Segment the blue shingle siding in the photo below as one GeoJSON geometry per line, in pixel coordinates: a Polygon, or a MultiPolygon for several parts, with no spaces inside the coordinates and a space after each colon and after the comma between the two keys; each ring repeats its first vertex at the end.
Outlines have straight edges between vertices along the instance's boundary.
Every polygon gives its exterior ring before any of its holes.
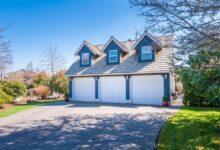
{"type": "Polygon", "coordinates": [[[70,77],[69,84],[69,98],[72,98],[72,79],[70,77]]]}
{"type": "Polygon", "coordinates": [[[120,53],[121,49],[113,40],[106,48],[104,51],[107,55],[106,59],[106,63],[109,64],[120,64],[120,53]],[[119,61],[112,63],[113,62],[109,62],[109,50],[115,50],[116,49],[118,53],[118,59],[117,60],[119,61]]]}
{"type": "Polygon", "coordinates": [[[98,90],[99,86],[98,88],[98,83],[99,77],[95,77],[95,98],[98,99],[98,94],[99,96],[98,90]]]}
{"type": "Polygon", "coordinates": [[[80,67],[84,67],[91,66],[91,60],[93,55],[89,48],[88,47],[84,45],[82,49],[81,49],[79,53],[80,57],[80,67]],[[86,65],[82,64],[82,54],[84,53],[89,53],[89,64],[86,65]]]}
{"type": "Polygon", "coordinates": [[[153,40],[152,40],[147,36],[145,36],[135,48],[138,52],[138,61],[139,63],[144,62],[151,62],[155,61],[155,55],[156,51],[153,45],[154,44],[153,40]],[[152,46],[152,59],[144,60],[141,59],[141,47],[143,46],[152,46]]]}
{"type": "Polygon", "coordinates": [[[169,101],[170,99],[170,77],[168,73],[167,74],[163,74],[164,80],[164,96],[168,96],[169,101]]]}

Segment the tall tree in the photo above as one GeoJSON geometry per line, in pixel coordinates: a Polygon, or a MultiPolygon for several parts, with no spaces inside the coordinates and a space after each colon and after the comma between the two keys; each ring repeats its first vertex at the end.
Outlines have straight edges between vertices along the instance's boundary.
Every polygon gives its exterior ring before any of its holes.
{"type": "Polygon", "coordinates": [[[41,60],[41,64],[50,74],[52,78],[51,79],[51,88],[52,94],[53,96],[54,86],[54,78],[53,78],[56,73],[60,70],[61,70],[64,65],[64,59],[59,51],[59,49],[55,46],[51,46],[51,45],[47,47],[42,51],[41,60]]]}
{"type": "Polygon", "coordinates": [[[6,28],[0,28],[0,74],[2,78],[2,75],[8,68],[12,63],[12,53],[11,49],[10,44],[11,41],[5,41],[4,38],[3,33],[5,29],[6,28]]]}
{"type": "Polygon", "coordinates": [[[191,54],[195,54],[201,49],[209,50],[214,49],[220,49],[220,0],[130,0],[131,5],[136,8],[137,8],[140,15],[144,16],[146,23],[146,30],[152,33],[168,34],[169,33],[176,35],[176,42],[175,46],[177,49],[176,60],[186,60],[185,58],[191,54]]]}

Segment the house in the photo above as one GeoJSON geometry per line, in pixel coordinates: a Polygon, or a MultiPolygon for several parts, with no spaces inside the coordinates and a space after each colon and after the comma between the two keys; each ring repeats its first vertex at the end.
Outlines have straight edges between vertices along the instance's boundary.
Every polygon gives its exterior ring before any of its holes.
{"type": "Polygon", "coordinates": [[[69,86],[70,91],[69,94],[70,100],[77,101],[102,102],[119,103],[145,104],[156,105],[161,105],[163,96],[171,97],[171,94],[174,90],[174,78],[173,57],[174,53],[173,46],[173,36],[168,36],[154,37],[145,31],[139,39],[120,42],[114,37],[112,35],[106,44],[94,45],[86,41],[83,42],[75,54],[76,60],[67,71],[67,75],[70,79],[69,86]]]}

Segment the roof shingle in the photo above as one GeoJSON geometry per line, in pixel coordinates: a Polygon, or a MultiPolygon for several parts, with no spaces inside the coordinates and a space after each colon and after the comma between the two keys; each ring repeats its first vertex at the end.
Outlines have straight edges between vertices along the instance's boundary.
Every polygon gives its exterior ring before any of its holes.
{"type": "MultiPolygon", "coordinates": [[[[80,67],[79,57],[75,62],[74,62],[68,70],[67,73],[68,76],[80,76],[101,75],[107,75],[112,74],[110,75],[119,74],[138,74],[153,73],[157,73],[170,72],[173,68],[173,36],[162,36],[157,38],[157,39],[161,44],[162,47],[161,50],[157,51],[156,55],[155,60],[154,62],[150,62],[138,63],[138,58],[137,51],[133,50],[133,46],[136,42],[136,40],[130,40],[122,42],[119,43],[124,46],[129,52],[124,55],[121,59],[121,60],[120,64],[114,65],[110,65],[106,64],[106,54],[102,52],[101,56],[97,57],[93,62],[92,66],[88,67],[80,67]]],[[[103,45],[96,45],[97,49],[101,49],[105,46],[103,45]]]]}

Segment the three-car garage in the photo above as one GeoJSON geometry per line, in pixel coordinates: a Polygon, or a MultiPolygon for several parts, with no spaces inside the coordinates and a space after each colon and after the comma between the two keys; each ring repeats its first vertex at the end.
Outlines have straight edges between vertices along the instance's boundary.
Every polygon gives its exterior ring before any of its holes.
{"type": "MultiPolygon", "coordinates": [[[[72,96],[71,100],[78,101],[100,102],[119,103],[145,104],[154,105],[161,105],[162,101],[162,97],[166,94],[164,88],[166,88],[165,83],[164,77],[161,73],[157,75],[143,75],[121,76],[110,76],[88,77],[75,77],[71,80],[72,84],[72,96]]],[[[167,88],[169,88],[169,84],[168,86],[167,88]]]]}

